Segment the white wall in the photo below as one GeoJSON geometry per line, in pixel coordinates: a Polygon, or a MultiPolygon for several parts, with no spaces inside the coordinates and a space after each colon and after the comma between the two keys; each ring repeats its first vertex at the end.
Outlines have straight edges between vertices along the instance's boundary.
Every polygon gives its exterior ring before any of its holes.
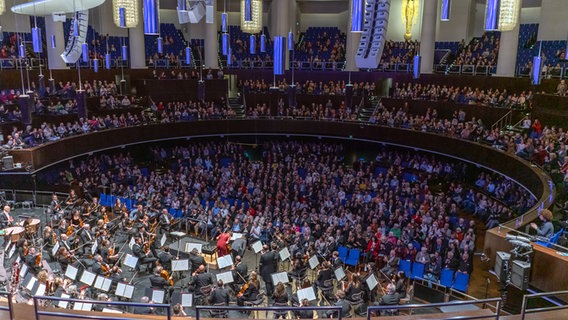
{"type": "MultiPolygon", "coordinates": [[[[472,30],[471,37],[480,37],[484,32],[485,10],[485,3],[476,3],[475,10],[475,12],[474,29],[472,30]]],[[[467,41],[471,39],[466,39],[466,43],[467,41]]]]}
{"type": "Polygon", "coordinates": [[[523,24],[536,24],[540,23],[540,19],[541,9],[540,7],[532,7],[530,8],[522,8],[521,10],[520,19],[520,23],[523,24]]]}
{"type": "Polygon", "coordinates": [[[539,30],[538,33],[538,40],[563,40],[567,39],[568,33],[568,7],[566,1],[552,0],[543,0],[541,9],[539,30]]]}
{"type": "MultiPolygon", "coordinates": [[[[398,0],[391,0],[390,8],[389,21],[387,29],[387,39],[395,41],[404,41],[405,27],[405,23],[403,18],[402,7],[402,1],[398,0]]],[[[423,3],[421,0],[420,4],[420,8],[416,22],[413,26],[411,30],[412,40],[419,40],[421,32],[422,16],[423,8],[422,10],[423,3]]]]}
{"type": "Polygon", "coordinates": [[[303,13],[301,14],[300,29],[301,31],[305,31],[309,27],[338,27],[341,31],[345,32],[349,21],[349,15],[348,11],[346,11],[336,14],[319,14],[303,13]]]}
{"type": "Polygon", "coordinates": [[[29,16],[17,15],[11,12],[9,8],[10,4],[8,3],[6,6],[6,12],[0,16],[0,26],[2,26],[2,32],[23,32],[27,33],[31,32],[31,29],[29,16]]]}
{"type": "MultiPolygon", "coordinates": [[[[473,26],[470,22],[470,13],[475,5],[472,0],[461,0],[459,1],[452,1],[451,6],[450,21],[442,21],[438,18],[437,20],[437,28],[436,41],[459,41],[469,38],[470,30],[473,26]]],[[[441,0],[438,0],[438,17],[442,16],[441,15],[441,0]]]]}
{"type": "MultiPolygon", "coordinates": [[[[108,34],[112,36],[119,36],[124,37],[128,36],[128,29],[118,27],[114,23],[113,17],[112,2],[107,0],[103,4],[96,8],[90,10],[89,19],[89,24],[91,24],[99,34],[104,35],[108,34]]],[[[139,24],[143,23],[143,19],[140,15],[139,24]]],[[[139,13],[142,15],[142,12],[139,13]]]]}

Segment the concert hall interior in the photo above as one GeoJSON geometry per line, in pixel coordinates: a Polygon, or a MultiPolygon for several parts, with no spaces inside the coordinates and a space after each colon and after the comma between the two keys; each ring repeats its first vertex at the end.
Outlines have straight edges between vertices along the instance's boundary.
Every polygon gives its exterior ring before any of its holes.
{"type": "Polygon", "coordinates": [[[0,319],[162,319],[179,318],[296,319],[340,318],[444,319],[568,319],[568,129],[568,19],[568,4],[553,0],[0,0],[0,319]]]}

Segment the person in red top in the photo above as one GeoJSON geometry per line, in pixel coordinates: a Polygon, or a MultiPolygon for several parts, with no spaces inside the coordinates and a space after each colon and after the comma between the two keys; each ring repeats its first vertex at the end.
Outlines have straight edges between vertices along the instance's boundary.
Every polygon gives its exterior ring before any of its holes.
{"type": "Polygon", "coordinates": [[[231,239],[232,233],[231,231],[227,232],[224,232],[220,234],[217,238],[217,245],[216,245],[218,257],[221,257],[225,255],[229,254],[230,251],[229,251],[228,247],[230,239],[231,239]]]}

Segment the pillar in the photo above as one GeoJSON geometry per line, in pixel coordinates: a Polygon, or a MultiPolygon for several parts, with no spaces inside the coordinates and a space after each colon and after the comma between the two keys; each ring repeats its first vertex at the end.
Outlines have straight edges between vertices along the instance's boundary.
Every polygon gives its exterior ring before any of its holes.
{"type": "Polygon", "coordinates": [[[420,54],[422,58],[420,72],[426,74],[431,74],[433,71],[434,57],[437,15],[438,8],[437,7],[438,0],[424,0],[423,9],[422,24],[420,42],[420,54]]]}
{"type": "Polygon", "coordinates": [[[21,120],[23,124],[27,125],[32,123],[32,103],[29,95],[25,94],[21,94],[17,99],[19,108],[22,116],[21,120]]]}
{"type": "MultiPolygon", "coordinates": [[[[146,69],[145,43],[143,25],[143,19],[142,15],[143,11],[142,5],[142,1],[138,2],[140,16],[138,24],[135,28],[131,28],[128,30],[129,50],[130,54],[129,55],[130,60],[129,63],[131,69],[146,69]]],[[[156,50],[157,52],[157,45],[156,50]]]]}
{"type": "Polygon", "coordinates": [[[204,63],[206,68],[217,69],[219,68],[218,59],[218,36],[217,32],[219,28],[218,27],[217,1],[212,1],[214,15],[214,19],[213,23],[206,23],[204,18],[201,23],[205,23],[205,46],[204,50],[205,52],[204,63]]]}
{"type": "Polygon", "coordinates": [[[513,30],[509,31],[501,32],[499,51],[499,54],[497,64],[496,76],[509,77],[513,77],[515,74],[517,55],[519,32],[520,27],[520,23],[518,23],[513,30]]]}
{"type": "Polygon", "coordinates": [[[360,43],[361,33],[359,32],[351,32],[351,26],[352,22],[351,20],[352,14],[353,0],[349,0],[349,15],[348,24],[345,28],[346,32],[346,62],[345,71],[357,71],[359,70],[356,64],[355,59],[356,54],[360,43]]]}
{"type": "Polygon", "coordinates": [[[63,60],[60,56],[65,50],[66,42],[64,38],[63,22],[54,22],[51,16],[45,16],[45,28],[47,49],[48,67],[50,69],[68,69],[68,68],[63,60]],[[51,41],[51,37],[53,34],[55,37],[55,48],[52,48],[51,41]]]}

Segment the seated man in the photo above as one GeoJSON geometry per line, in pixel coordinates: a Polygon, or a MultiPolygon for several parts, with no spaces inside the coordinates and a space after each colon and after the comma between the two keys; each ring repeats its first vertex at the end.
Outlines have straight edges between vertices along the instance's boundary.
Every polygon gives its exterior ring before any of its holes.
{"type": "MultiPolygon", "coordinates": [[[[386,294],[381,297],[378,303],[380,305],[398,305],[400,301],[400,297],[399,296],[397,292],[396,294],[396,288],[394,284],[391,283],[387,285],[386,294]]],[[[395,309],[388,309],[384,311],[383,310],[383,315],[397,315],[399,310],[395,309]]]]}

